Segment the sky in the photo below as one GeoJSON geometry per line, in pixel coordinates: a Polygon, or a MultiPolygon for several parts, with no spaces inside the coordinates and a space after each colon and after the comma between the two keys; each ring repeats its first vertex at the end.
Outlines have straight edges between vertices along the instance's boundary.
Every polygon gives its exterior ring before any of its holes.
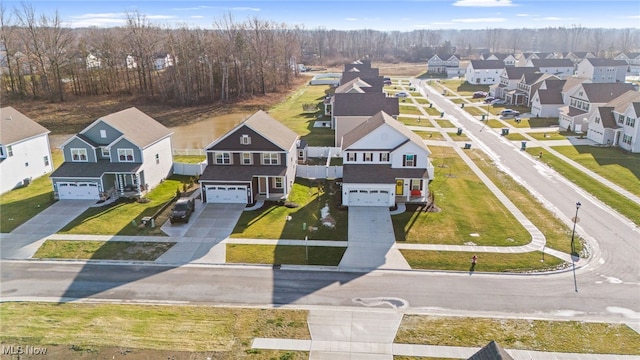
{"type": "Polygon", "coordinates": [[[236,0],[230,1],[208,0],[126,0],[36,0],[32,1],[0,0],[7,10],[20,7],[23,2],[32,5],[37,14],[52,15],[57,11],[66,26],[73,27],[107,27],[124,25],[126,13],[138,12],[157,25],[213,28],[212,23],[230,14],[236,23],[253,17],[299,27],[306,29],[351,30],[368,29],[386,31],[408,31],[424,29],[542,28],[547,27],[572,26],[612,28],[640,28],[640,0],[405,0],[266,0],[250,1],[236,0]]]}

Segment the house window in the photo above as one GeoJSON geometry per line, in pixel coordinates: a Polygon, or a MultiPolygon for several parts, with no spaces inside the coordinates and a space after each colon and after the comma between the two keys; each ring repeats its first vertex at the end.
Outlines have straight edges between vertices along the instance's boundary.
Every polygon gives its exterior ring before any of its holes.
{"type": "Polygon", "coordinates": [[[416,165],[416,155],[414,154],[405,154],[403,157],[403,166],[408,167],[415,167],[416,165]]]}
{"type": "Polygon", "coordinates": [[[262,164],[265,165],[278,165],[279,163],[279,154],[277,153],[266,153],[262,154],[262,164]]]}
{"type": "Polygon", "coordinates": [[[242,153],[242,164],[245,165],[251,165],[252,163],[252,158],[251,153],[242,153]]]}
{"type": "Polygon", "coordinates": [[[100,130],[100,137],[103,138],[107,138],[106,130],[102,129],[104,130],[100,130]]]}
{"type": "Polygon", "coordinates": [[[595,118],[595,123],[598,124],[600,123],[600,118],[598,117],[595,118]]]}
{"type": "Polygon", "coordinates": [[[103,157],[110,157],[110,149],[107,147],[101,147],[101,152],[103,157]]]}
{"type": "Polygon", "coordinates": [[[0,157],[4,158],[5,156],[4,151],[4,147],[0,146],[0,157]]]}
{"type": "Polygon", "coordinates": [[[247,135],[242,135],[240,138],[240,143],[243,145],[250,145],[251,143],[251,138],[247,135]]]}
{"type": "Polygon", "coordinates": [[[12,157],[13,156],[13,152],[12,147],[10,144],[6,149],[7,149],[7,155],[8,157],[12,157]]]}
{"type": "Polygon", "coordinates": [[[133,149],[118,149],[118,157],[120,162],[133,162],[134,158],[133,149]]]}
{"type": "Polygon", "coordinates": [[[382,162],[388,162],[389,160],[389,153],[380,153],[379,156],[379,161],[382,162]]]}
{"type": "Polygon", "coordinates": [[[350,152],[348,152],[347,155],[347,161],[351,162],[355,162],[356,160],[356,153],[350,152]]]}
{"type": "Polygon", "coordinates": [[[633,127],[635,127],[635,118],[627,117],[626,119],[626,123],[625,125],[633,127]]]}
{"type": "Polygon", "coordinates": [[[219,153],[215,153],[215,164],[230,164],[230,153],[226,152],[217,152],[219,153]]]}
{"type": "Polygon", "coordinates": [[[84,162],[88,161],[87,152],[87,150],[83,148],[73,148],[70,150],[71,152],[72,161],[77,162],[84,162]]]}
{"type": "Polygon", "coordinates": [[[411,190],[421,190],[421,181],[419,180],[412,179],[410,182],[410,186],[411,190]]]}
{"type": "Polygon", "coordinates": [[[619,116],[618,122],[619,124],[623,124],[624,122],[625,116],[621,114],[619,116]]]}
{"type": "Polygon", "coordinates": [[[25,162],[25,167],[28,167],[29,165],[29,163],[27,162],[25,162]]]}
{"type": "Polygon", "coordinates": [[[49,166],[50,164],[49,158],[48,155],[43,157],[44,165],[45,166],[49,166]]]}
{"type": "Polygon", "coordinates": [[[160,162],[159,154],[155,154],[155,158],[156,164],[159,164],[160,162]]]}
{"type": "Polygon", "coordinates": [[[630,145],[632,141],[632,136],[628,135],[623,135],[623,140],[622,138],[623,143],[630,145]]]}
{"type": "Polygon", "coordinates": [[[282,189],[283,187],[283,179],[281,177],[278,177],[274,178],[274,187],[278,189],[282,189]]]}
{"type": "Polygon", "coordinates": [[[368,162],[372,162],[373,160],[373,153],[363,153],[363,161],[368,162]]]}

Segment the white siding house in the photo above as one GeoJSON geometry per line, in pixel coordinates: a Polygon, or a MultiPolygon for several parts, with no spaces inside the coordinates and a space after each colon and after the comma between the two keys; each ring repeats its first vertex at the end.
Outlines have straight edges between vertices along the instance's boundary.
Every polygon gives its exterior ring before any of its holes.
{"type": "Polygon", "coordinates": [[[479,84],[490,85],[499,83],[501,74],[505,67],[504,63],[499,60],[471,60],[468,65],[465,75],[465,80],[470,84],[479,84]]]}

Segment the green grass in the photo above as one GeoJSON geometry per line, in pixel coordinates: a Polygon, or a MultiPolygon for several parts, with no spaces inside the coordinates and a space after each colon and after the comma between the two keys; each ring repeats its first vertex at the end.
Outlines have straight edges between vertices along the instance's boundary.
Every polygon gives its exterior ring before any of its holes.
{"type": "MultiPolygon", "coordinates": [[[[541,160],[551,167],[566,178],[574,183],[612,208],[627,217],[636,224],[640,224],[640,206],[627,198],[586,175],[577,169],[562,160],[551,154],[545,154],[541,160]]],[[[530,148],[526,150],[535,157],[539,150],[530,148]]]]}
{"type": "Polygon", "coordinates": [[[0,339],[4,342],[14,342],[21,344],[54,346],[61,345],[93,349],[110,346],[122,348],[221,352],[221,357],[231,359],[244,358],[269,360],[267,356],[246,356],[251,349],[251,342],[256,337],[303,339],[310,340],[307,324],[307,312],[299,310],[225,308],[201,306],[149,306],[124,304],[32,303],[1,303],[0,320],[4,327],[0,339]]]}
{"type": "Polygon", "coordinates": [[[64,240],[46,240],[33,257],[38,258],[69,259],[122,260],[154,261],[172,247],[175,243],[169,242],[165,243],[161,242],[100,241],[94,241],[82,240],[78,241],[64,240]]]}
{"type": "Polygon", "coordinates": [[[183,190],[183,183],[189,181],[190,176],[173,175],[148,193],[146,197],[150,201],[145,203],[123,200],[118,200],[112,204],[100,207],[91,207],[60,230],[60,233],[67,234],[125,235],[163,235],[159,228],[163,224],[158,218],[155,229],[147,228],[142,229],[131,224],[134,219],[139,224],[142,217],[151,216],[155,213],[167,202],[175,197],[177,189],[183,190]]]}
{"type": "Polygon", "coordinates": [[[397,120],[408,126],[419,126],[432,127],[434,126],[431,122],[428,117],[422,116],[417,117],[399,116],[397,120]]]}
{"type": "Polygon", "coordinates": [[[566,136],[560,133],[556,132],[529,132],[526,134],[537,140],[567,140],[566,136]]]}
{"type": "Polygon", "coordinates": [[[529,140],[525,136],[520,133],[513,132],[505,136],[508,140],[513,141],[518,141],[529,140]]]}
{"type": "Polygon", "coordinates": [[[486,121],[486,125],[492,128],[504,128],[506,127],[504,123],[503,124],[500,120],[492,119],[491,119],[486,121]]]}
{"type": "Polygon", "coordinates": [[[402,105],[401,103],[400,108],[400,114],[420,115],[422,115],[422,111],[420,110],[420,106],[418,106],[402,105]]]}
{"type": "Polygon", "coordinates": [[[448,346],[482,347],[494,340],[504,348],[513,349],[568,353],[605,354],[640,355],[640,335],[624,324],[616,324],[573,321],[556,321],[513,319],[500,319],[404,315],[395,339],[395,343],[422,344],[448,346]]]}
{"type": "Polygon", "coordinates": [[[311,240],[347,240],[348,224],[348,211],[339,209],[340,193],[334,182],[321,180],[319,181],[297,178],[288,201],[298,204],[298,208],[290,208],[274,202],[266,202],[262,209],[254,211],[243,212],[230,237],[241,238],[278,239],[304,239],[306,235],[311,240]],[[329,206],[329,213],[335,222],[335,228],[322,225],[321,209],[327,205],[329,206]],[[311,231],[311,227],[317,228],[317,231],[311,231]],[[306,226],[306,230],[302,229],[306,226]]]}
{"type": "Polygon", "coordinates": [[[422,211],[415,206],[408,205],[405,213],[391,216],[397,241],[409,243],[447,244],[461,245],[470,242],[480,245],[511,246],[526,244],[531,240],[530,235],[505,208],[455,152],[452,148],[447,147],[429,146],[432,153],[431,158],[436,170],[435,178],[430,185],[430,190],[435,196],[435,205],[442,210],[436,213],[422,211]]]}
{"type": "Polygon", "coordinates": [[[446,87],[452,90],[462,96],[471,96],[474,92],[478,91],[482,91],[489,92],[489,85],[476,85],[470,84],[464,80],[459,80],[447,80],[441,81],[446,87]]]}
{"type": "Polygon", "coordinates": [[[428,115],[435,116],[440,116],[441,112],[442,111],[440,111],[434,107],[424,107],[424,109],[427,113],[428,115]]]}
{"type": "Polygon", "coordinates": [[[206,156],[202,155],[174,155],[173,157],[173,161],[176,162],[180,163],[195,164],[200,163],[206,160],[206,156]]]}
{"type": "Polygon", "coordinates": [[[342,258],[347,247],[320,247],[308,246],[308,259],[305,246],[282,245],[278,246],[274,245],[236,244],[226,244],[226,263],[274,264],[305,265],[337,266],[342,258]]]}
{"type": "Polygon", "coordinates": [[[460,104],[465,103],[465,104],[468,102],[461,98],[453,98],[451,99],[450,100],[450,101],[456,104],[460,104]]]}
{"type": "MultiPolygon", "coordinates": [[[[4,233],[8,233],[12,231],[17,227],[33,217],[54,203],[53,190],[51,182],[47,174],[32,181],[29,186],[13,190],[0,195],[0,232],[4,233]]],[[[55,169],[63,162],[63,157],[60,150],[52,150],[52,160],[55,169]]]]}
{"type": "Polygon", "coordinates": [[[526,124],[531,128],[546,127],[557,126],[558,124],[558,118],[556,117],[554,118],[535,118],[523,119],[521,123],[522,124],[526,124]]]}
{"type": "Polygon", "coordinates": [[[457,132],[448,132],[448,134],[454,142],[455,141],[467,141],[469,140],[468,136],[463,133],[461,135],[457,135],[457,132]]]}
{"type": "Polygon", "coordinates": [[[440,270],[463,271],[470,271],[471,262],[471,258],[474,254],[477,255],[477,263],[473,271],[484,272],[521,272],[538,271],[557,267],[565,262],[546,253],[542,263],[542,253],[537,251],[533,252],[512,254],[494,253],[430,251],[412,250],[400,249],[402,254],[413,269],[440,270]]]}
{"type": "Polygon", "coordinates": [[[415,133],[419,135],[421,138],[429,140],[444,140],[444,136],[440,132],[436,131],[431,132],[425,131],[415,131],[415,133]]]}
{"type": "Polygon", "coordinates": [[[435,119],[436,122],[440,127],[445,128],[453,128],[456,126],[448,120],[444,119],[435,119]]]}
{"type": "Polygon", "coordinates": [[[414,97],[414,101],[418,103],[418,104],[427,105],[430,103],[426,98],[420,97],[414,97]]]}
{"type": "Polygon", "coordinates": [[[563,146],[553,147],[553,149],[575,161],[621,187],[634,194],[640,197],[640,154],[633,154],[624,152],[617,148],[607,148],[582,145],[583,146],[563,146]]]}
{"type": "Polygon", "coordinates": [[[484,110],[477,107],[469,106],[465,106],[464,111],[468,112],[470,115],[475,116],[481,117],[482,115],[486,115],[486,113],[484,110]]]}

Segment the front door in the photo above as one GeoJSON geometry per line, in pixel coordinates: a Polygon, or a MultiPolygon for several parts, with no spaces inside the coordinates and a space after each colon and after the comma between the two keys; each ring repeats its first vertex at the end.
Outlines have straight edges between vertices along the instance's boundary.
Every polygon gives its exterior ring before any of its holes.
{"type": "Polygon", "coordinates": [[[402,179],[398,179],[397,181],[396,179],[396,195],[399,196],[403,195],[404,182],[402,179]]]}
{"type": "Polygon", "coordinates": [[[267,177],[259,177],[258,182],[258,193],[261,194],[267,194],[267,177]]]}

